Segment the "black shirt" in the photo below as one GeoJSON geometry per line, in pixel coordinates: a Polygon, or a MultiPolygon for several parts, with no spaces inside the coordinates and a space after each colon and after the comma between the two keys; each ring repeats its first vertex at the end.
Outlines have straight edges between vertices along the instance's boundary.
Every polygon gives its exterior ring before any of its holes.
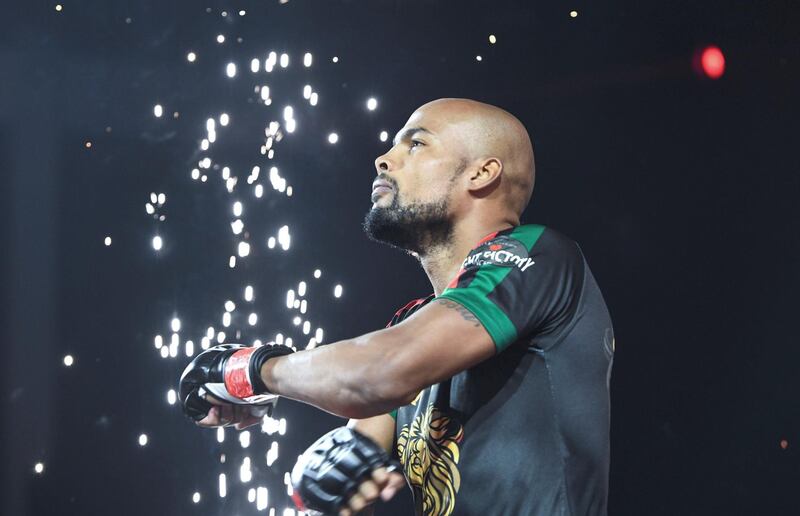
{"type": "MultiPolygon", "coordinates": [[[[605,302],[577,244],[556,231],[537,225],[524,225],[489,234],[470,252],[457,276],[439,296],[461,304],[477,317],[495,342],[496,356],[443,382],[424,389],[410,405],[396,409],[396,452],[413,492],[417,515],[606,515],[609,460],[609,382],[614,349],[613,329],[605,302]]],[[[389,325],[396,325],[433,299],[434,295],[410,303],[398,311],[389,325]]],[[[459,345],[455,334],[451,346],[459,345]]]]}

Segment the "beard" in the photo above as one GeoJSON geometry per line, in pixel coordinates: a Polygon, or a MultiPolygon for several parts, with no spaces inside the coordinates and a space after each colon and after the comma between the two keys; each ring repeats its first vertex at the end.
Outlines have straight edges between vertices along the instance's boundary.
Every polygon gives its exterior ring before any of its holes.
{"type": "Polygon", "coordinates": [[[426,255],[431,249],[449,246],[452,240],[454,223],[449,211],[449,190],[441,200],[428,203],[413,203],[405,205],[401,202],[401,195],[394,182],[394,196],[392,202],[388,207],[375,207],[366,214],[363,224],[363,228],[369,239],[422,256],[426,255]]]}

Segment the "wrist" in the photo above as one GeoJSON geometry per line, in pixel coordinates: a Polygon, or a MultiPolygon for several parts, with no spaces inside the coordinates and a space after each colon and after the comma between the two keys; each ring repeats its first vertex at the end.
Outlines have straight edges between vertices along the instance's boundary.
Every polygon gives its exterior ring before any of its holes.
{"type": "Polygon", "coordinates": [[[277,384],[275,377],[274,370],[279,361],[285,360],[285,357],[281,356],[265,361],[262,365],[259,371],[259,379],[269,393],[275,394],[279,394],[277,384]]]}

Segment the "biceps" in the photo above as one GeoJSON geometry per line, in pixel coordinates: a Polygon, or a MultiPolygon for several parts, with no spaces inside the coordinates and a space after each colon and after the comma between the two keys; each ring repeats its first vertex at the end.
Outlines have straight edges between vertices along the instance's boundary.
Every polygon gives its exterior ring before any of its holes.
{"type": "Polygon", "coordinates": [[[374,417],[359,419],[351,419],[347,426],[361,433],[370,438],[381,446],[385,450],[391,454],[394,439],[395,427],[395,420],[390,414],[382,414],[374,417]]]}
{"type": "Polygon", "coordinates": [[[398,370],[409,393],[415,393],[428,386],[447,379],[492,357],[496,352],[496,348],[490,335],[474,315],[458,303],[444,299],[439,302],[430,304],[399,325],[391,329],[402,332],[401,338],[405,343],[398,359],[398,370]]]}

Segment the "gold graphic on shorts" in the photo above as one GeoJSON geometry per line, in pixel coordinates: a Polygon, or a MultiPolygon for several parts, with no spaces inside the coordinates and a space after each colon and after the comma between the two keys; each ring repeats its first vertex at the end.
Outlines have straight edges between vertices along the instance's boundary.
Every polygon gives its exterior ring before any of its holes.
{"type": "Polygon", "coordinates": [[[457,466],[460,456],[459,445],[463,438],[463,428],[459,422],[444,415],[432,406],[431,402],[424,414],[418,415],[411,424],[403,427],[398,438],[398,453],[406,475],[410,483],[422,491],[423,503],[423,511],[424,515],[441,516],[450,515],[454,510],[456,494],[460,486],[460,476],[457,466]]]}

